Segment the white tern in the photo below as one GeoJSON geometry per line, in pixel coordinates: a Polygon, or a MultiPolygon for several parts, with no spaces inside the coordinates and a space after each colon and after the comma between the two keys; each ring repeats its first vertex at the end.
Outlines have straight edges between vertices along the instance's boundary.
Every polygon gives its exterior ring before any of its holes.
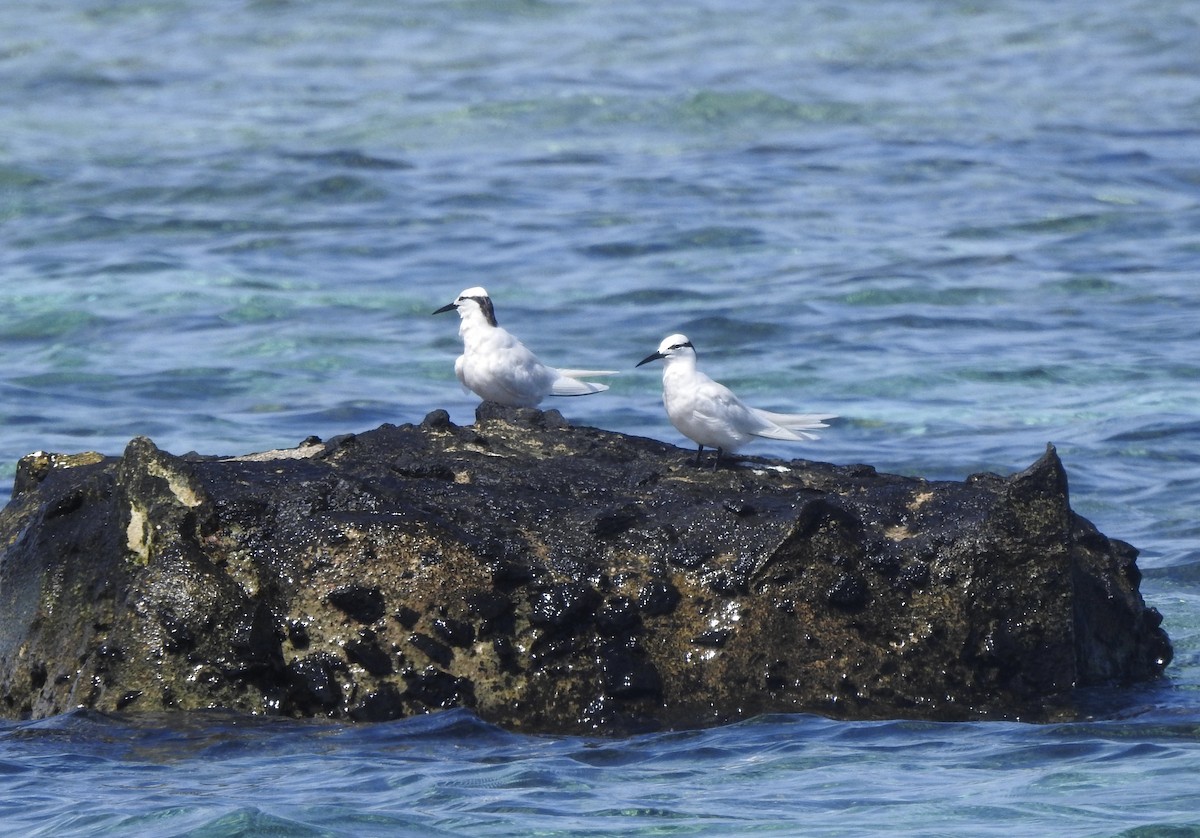
{"type": "Polygon", "coordinates": [[[434,315],[456,309],[461,319],[459,331],[465,349],[455,362],[455,373],[461,384],[484,400],[515,407],[534,407],[547,396],[573,396],[586,395],[607,390],[607,385],[578,380],[583,377],[614,375],[615,371],[557,369],[544,365],[520,340],[498,325],[491,299],[483,287],[472,287],[461,292],[453,302],[436,310],[434,315]]]}
{"type": "Polygon", "coordinates": [[[685,335],[675,334],[664,338],[656,352],[643,359],[637,366],[663,359],[663,403],[670,421],[678,431],[698,444],[697,464],[706,446],[716,449],[717,459],[712,463],[715,470],[722,455],[736,451],[756,437],[795,441],[813,440],[819,437],[809,431],[829,427],[824,421],[837,417],[825,414],[783,414],[770,412],[748,406],[727,388],[697,369],[695,347],[685,335]]]}

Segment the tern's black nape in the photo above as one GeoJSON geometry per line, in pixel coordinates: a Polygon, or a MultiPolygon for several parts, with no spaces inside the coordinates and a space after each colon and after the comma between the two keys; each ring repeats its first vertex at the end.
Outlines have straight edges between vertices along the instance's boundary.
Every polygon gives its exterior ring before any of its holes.
{"type": "Polygon", "coordinates": [[[431,313],[435,315],[457,309],[465,301],[472,301],[478,305],[488,324],[494,327],[498,325],[492,301],[486,294],[471,294],[463,293],[455,301],[439,308],[431,313]]]}
{"type": "Polygon", "coordinates": [[[499,325],[495,315],[494,306],[489,296],[473,296],[468,298],[478,304],[488,324],[494,327],[499,325]]]}

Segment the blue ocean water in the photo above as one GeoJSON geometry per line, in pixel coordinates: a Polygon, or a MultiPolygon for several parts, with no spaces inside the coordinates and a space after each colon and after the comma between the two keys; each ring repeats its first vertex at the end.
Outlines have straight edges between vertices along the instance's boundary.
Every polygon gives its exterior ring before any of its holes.
{"type": "Polygon", "coordinates": [[[0,486],[5,500],[18,458],[32,450],[118,452],[138,433],[173,452],[246,453],[420,418],[439,406],[468,424],[475,403],[453,380],[457,324],[428,314],[472,284],[489,288],[500,319],[551,364],[624,369],[607,394],[557,404],[571,421],[685,443],[662,416],[656,371],[632,367],[672,331],[690,335],[706,370],[761,407],[838,413],[843,417],[812,447],[759,443],[750,453],[809,457],[943,479],[1026,467],[1053,441],[1068,468],[1074,507],[1108,533],[1140,547],[1146,600],[1162,612],[1177,655],[1163,682],[1096,695],[1094,718],[1069,725],[847,723],[779,716],[716,729],[611,740],[515,736],[458,713],[359,727],[213,715],[115,718],[88,713],[0,725],[0,824],[9,835],[407,835],[1200,835],[1200,523],[1200,10],[1192,3],[1145,0],[977,3],[927,0],[803,4],[710,0],[673,6],[540,0],[297,3],[286,0],[63,0],[0,17],[0,486]]]}

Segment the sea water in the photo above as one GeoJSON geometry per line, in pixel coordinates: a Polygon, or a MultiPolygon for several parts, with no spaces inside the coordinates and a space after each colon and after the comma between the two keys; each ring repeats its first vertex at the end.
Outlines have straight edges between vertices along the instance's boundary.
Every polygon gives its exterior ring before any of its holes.
{"type": "Polygon", "coordinates": [[[209,714],[114,717],[79,711],[49,720],[0,723],[0,832],[16,835],[1050,835],[1200,836],[1200,523],[1200,9],[1185,1],[789,3],[713,0],[671,5],[534,0],[295,3],[284,0],[63,0],[0,15],[0,490],[6,500],[18,458],[34,450],[117,453],[139,433],[173,453],[239,454],[419,419],[436,407],[469,424],[476,401],[455,382],[456,318],[429,314],[471,285],[487,286],[502,322],[552,365],[623,370],[605,395],[554,402],[570,421],[690,445],[664,419],[656,368],[633,369],[669,332],[687,333],[708,372],[760,407],[841,415],[815,444],[756,443],[747,453],[814,458],[942,479],[1025,468],[1053,442],[1069,471],[1073,506],[1106,533],[1139,546],[1145,599],[1162,612],[1177,655],[1162,682],[1094,694],[1077,724],[837,722],[806,716],[763,717],[727,727],[616,739],[522,736],[489,727],[463,711],[362,727],[209,714]]]}

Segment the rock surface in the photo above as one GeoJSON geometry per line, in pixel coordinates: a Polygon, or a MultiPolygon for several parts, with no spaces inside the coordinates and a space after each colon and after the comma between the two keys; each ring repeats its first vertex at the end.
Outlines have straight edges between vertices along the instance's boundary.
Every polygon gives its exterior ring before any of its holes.
{"type": "Polygon", "coordinates": [[[39,718],[80,706],[109,710],[226,708],[256,713],[382,720],[464,705],[490,722],[525,731],[631,730],[712,724],[766,712],[812,711],[842,718],[1051,718],[1071,715],[1074,687],[1156,678],[1172,657],[1159,615],[1141,599],[1135,548],[1103,535],[1069,508],[1066,474],[1052,446],[1031,468],[1007,478],[984,474],[959,482],[936,482],[876,473],[871,467],[759,460],[714,472],[691,465],[691,453],[654,441],[566,424],[557,413],[482,405],[474,426],[456,427],[441,410],[423,421],[241,458],[171,456],[141,437],[120,456],[32,454],[19,464],[13,500],[0,515],[0,714],[39,718]]]}

